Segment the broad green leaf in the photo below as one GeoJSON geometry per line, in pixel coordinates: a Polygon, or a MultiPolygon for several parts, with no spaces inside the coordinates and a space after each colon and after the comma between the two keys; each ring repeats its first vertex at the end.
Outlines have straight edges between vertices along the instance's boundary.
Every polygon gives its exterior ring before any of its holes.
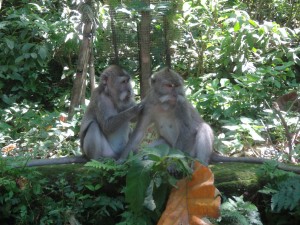
{"type": "Polygon", "coordinates": [[[37,58],[37,54],[36,53],[32,53],[30,54],[32,58],[36,59],[37,58]]]}
{"type": "Polygon", "coordinates": [[[184,12],[189,10],[191,7],[191,2],[184,2],[182,8],[182,9],[184,12]]]}
{"type": "Polygon", "coordinates": [[[24,60],[24,56],[22,55],[20,56],[15,59],[15,63],[19,63],[24,60]]]}
{"type": "Polygon", "coordinates": [[[130,166],[128,173],[126,177],[125,198],[126,202],[128,202],[129,206],[132,211],[137,213],[141,211],[144,203],[144,198],[145,200],[147,190],[151,180],[150,178],[150,174],[149,170],[144,169],[143,165],[138,161],[132,161],[132,163],[130,166]]]}
{"type": "Polygon", "coordinates": [[[95,191],[99,190],[101,187],[101,185],[99,184],[94,185],[88,184],[84,186],[89,189],[89,190],[94,192],[95,191]]]}
{"type": "Polygon", "coordinates": [[[250,20],[247,21],[254,27],[258,27],[258,25],[256,21],[250,19],[250,20]]]}
{"type": "Polygon", "coordinates": [[[274,80],[274,84],[277,88],[281,88],[281,84],[278,80],[274,80]]]}
{"type": "Polygon", "coordinates": [[[218,89],[219,81],[220,80],[216,78],[216,80],[215,78],[212,82],[212,85],[213,89],[218,89]]]}
{"type": "Polygon", "coordinates": [[[244,117],[240,117],[241,122],[245,124],[249,124],[254,122],[253,121],[251,118],[244,117]]]}
{"type": "Polygon", "coordinates": [[[34,46],[34,44],[30,43],[25,43],[22,48],[22,52],[24,53],[29,51],[28,50],[34,46]]]}
{"type": "Polygon", "coordinates": [[[230,85],[230,83],[229,79],[225,78],[221,78],[220,81],[221,88],[222,87],[226,87],[229,83],[230,85]]]}
{"type": "Polygon", "coordinates": [[[5,41],[9,49],[10,47],[11,51],[14,47],[14,41],[7,38],[5,38],[5,41]]]}
{"type": "Polygon", "coordinates": [[[225,126],[221,126],[224,128],[229,130],[234,131],[238,130],[240,127],[241,126],[235,125],[227,125],[225,126]]]}
{"type": "Polygon", "coordinates": [[[18,73],[14,73],[12,74],[11,74],[10,78],[13,80],[18,80],[22,82],[24,82],[24,78],[18,73]]]}
{"type": "Polygon", "coordinates": [[[40,47],[39,48],[38,53],[42,59],[46,59],[46,58],[48,55],[48,50],[46,46],[42,46],[40,47]]]}
{"type": "Polygon", "coordinates": [[[283,71],[288,68],[289,68],[295,64],[294,62],[290,61],[286,63],[285,63],[281,66],[277,66],[276,65],[275,70],[279,71],[283,71]]]}
{"type": "Polygon", "coordinates": [[[156,209],[156,205],[154,199],[153,200],[153,195],[154,183],[152,179],[147,189],[146,193],[146,197],[145,197],[143,205],[148,209],[152,211],[156,209]]]}
{"type": "Polygon", "coordinates": [[[241,26],[240,27],[240,23],[241,22],[237,21],[234,26],[234,31],[237,32],[240,30],[241,26]]]}
{"type": "Polygon", "coordinates": [[[3,29],[1,30],[6,30],[6,25],[10,24],[6,21],[2,21],[4,22],[0,22],[0,30],[3,29]]]}

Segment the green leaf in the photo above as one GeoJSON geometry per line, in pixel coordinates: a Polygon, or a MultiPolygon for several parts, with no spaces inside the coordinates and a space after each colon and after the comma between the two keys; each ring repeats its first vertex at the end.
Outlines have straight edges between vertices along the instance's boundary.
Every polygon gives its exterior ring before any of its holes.
{"type": "Polygon", "coordinates": [[[99,184],[94,185],[90,184],[88,184],[84,186],[89,189],[89,190],[94,192],[95,191],[99,190],[101,187],[101,185],[99,184]]]}
{"type": "Polygon", "coordinates": [[[46,59],[46,58],[48,55],[48,50],[46,46],[42,46],[40,47],[39,48],[38,53],[42,59],[46,59]]]}
{"type": "Polygon", "coordinates": [[[222,127],[231,131],[235,131],[239,129],[241,127],[237,125],[225,125],[227,126],[222,126],[222,127]]]}
{"type": "Polygon", "coordinates": [[[240,30],[241,26],[240,27],[240,23],[241,22],[237,21],[234,26],[234,31],[237,32],[240,30]]]}
{"type": "Polygon", "coordinates": [[[274,80],[274,85],[278,88],[280,88],[281,87],[281,83],[277,80],[274,80]]]}
{"type": "Polygon", "coordinates": [[[14,41],[11,40],[7,38],[5,38],[5,41],[9,49],[10,47],[11,51],[14,47],[14,41]]]}
{"type": "Polygon", "coordinates": [[[257,26],[258,28],[258,25],[256,21],[250,19],[250,20],[247,21],[252,25],[252,26],[256,28],[257,26]]]}
{"type": "Polygon", "coordinates": [[[24,78],[18,73],[14,73],[9,77],[13,80],[18,80],[22,82],[24,82],[24,78]]]}
{"type": "Polygon", "coordinates": [[[240,117],[241,122],[245,124],[249,124],[254,122],[253,121],[251,118],[245,117],[240,117]]]}
{"type": "Polygon", "coordinates": [[[248,128],[249,133],[251,136],[253,140],[258,141],[265,141],[263,137],[262,139],[262,135],[261,137],[250,125],[248,128]]]}
{"type": "Polygon", "coordinates": [[[128,173],[126,177],[125,198],[126,202],[128,202],[131,210],[137,213],[141,211],[143,206],[146,195],[147,190],[150,184],[151,179],[150,178],[150,171],[144,168],[140,162],[141,161],[135,160],[137,161],[132,161],[128,173]]]}
{"type": "Polygon", "coordinates": [[[32,58],[36,59],[37,58],[37,54],[36,53],[32,53],[30,54],[32,58]]]}
{"type": "Polygon", "coordinates": [[[276,66],[274,69],[278,71],[283,71],[288,68],[289,68],[295,64],[294,62],[290,61],[286,63],[285,63],[281,66],[276,66]]]}
{"type": "Polygon", "coordinates": [[[22,48],[22,52],[24,53],[29,52],[27,51],[35,45],[31,43],[30,43],[25,43],[22,48]]]}
{"type": "Polygon", "coordinates": [[[150,183],[150,184],[147,189],[146,194],[146,199],[145,197],[143,205],[148,209],[152,211],[156,209],[156,205],[154,199],[153,200],[153,195],[154,183],[152,179],[150,183]]]}
{"type": "Polygon", "coordinates": [[[5,27],[9,24],[8,21],[2,21],[4,22],[0,22],[0,30],[3,29],[1,30],[6,30],[7,28],[5,27]]]}

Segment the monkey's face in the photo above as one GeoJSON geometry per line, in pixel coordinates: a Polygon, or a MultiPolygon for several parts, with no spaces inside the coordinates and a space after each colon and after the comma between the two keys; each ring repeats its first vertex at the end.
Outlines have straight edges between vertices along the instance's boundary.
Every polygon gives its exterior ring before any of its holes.
{"type": "Polygon", "coordinates": [[[133,96],[132,88],[131,84],[131,80],[130,77],[126,76],[122,76],[121,78],[120,76],[117,82],[119,83],[115,86],[118,86],[119,88],[118,90],[119,100],[123,102],[127,102],[131,100],[133,96]]]}
{"type": "Polygon", "coordinates": [[[166,69],[159,72],[153,76],[151,85],[152,85],[154,91],[157,95],[158,99],[161,104],[167,105],[171,107],[175,107],[178,102],[184,101],[185,97],[184,98],[183,82],[182,78],[176,73],[170,69],[166,69]]]}
{"type": "Polygon", "coordinates": [[[132,89],[130,76],[126,74],[122,74],[112,79],[111,82],[108,82],[111,97],[112,97],[115,104],[120,111],[122,111],[130,107],[134,104],[133,91],[132,89]]]}

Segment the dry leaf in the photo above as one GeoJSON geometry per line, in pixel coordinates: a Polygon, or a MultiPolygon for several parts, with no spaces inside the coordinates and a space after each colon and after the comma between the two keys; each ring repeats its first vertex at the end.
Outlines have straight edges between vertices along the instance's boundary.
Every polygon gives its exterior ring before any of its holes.
{"type": "Polygon", "coordinates": [[[10,144],[8,145],[4,147],[3,147],[1,151],[5,153],[7,153],[13,150],[17,147],[16,144],[10,144]]]}
{"type": "Polygon", "coordinates": [[[16,182],[18,186],[21,190],[24,190],[25,188],[28,184],[28,180],[24,177],[20,176],[22,177],[17,178],[16,181],[16,182]]]}
{"type": "Polygon", "coordinates": [[[212,224],[204,217],[209,217],[218,218],[220,214],[220,209],[221,199],[219,195],[219,191],[215,188],[214,183],[214,177],[210,169],[200,164],[199,162],[195,162],[195,168],[191,181],[187,178],[178,181],[177,186],[179,188],[173,188],[169,197],[166,209],[162,215],[157,225],[201,225],[212,224]]]}
{"type": "Polygon", "coordinates": [[[67,121],[67,116],[65,114],[61,114],[59,118],[60,121],[65,122],[67,121]]]}

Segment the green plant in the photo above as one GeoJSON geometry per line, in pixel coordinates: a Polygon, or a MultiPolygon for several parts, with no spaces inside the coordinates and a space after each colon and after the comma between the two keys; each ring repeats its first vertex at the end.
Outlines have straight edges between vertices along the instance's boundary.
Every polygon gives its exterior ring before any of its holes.
{"type": "Polygon", "coordinates": [[[243,225],[262,225],[262,224],[258,210],[256,206],[249,202],[245,202],[243,199],[243,195],[239,197],[233,197],[229,199],[226,200],[221,206],[221,217],[222,218],[218,219],[218,224],[243,225]]]}
{"type": "Polygon", "coordinates": [[[277,162],[270,162],[265,164],[258,172],[258,174],[264,186],[259,192],[263,194],[268,197],[264,199],[267,205],[270,205],[270,207],[265,209],[266,217],[268,217],[270,222],[274,221],[274,223],[279,224],[283,224],[288,221],[299,221],[300,215],[300,180],[300,176],[293,173],[289,173],[277,169],[277,162]]]}
{"type": "MultiPolygon", "coordinates": [[[[37,3],[30,1],[23,1],[22,7],[15,6],[5,7],[1,12],[0,33],[0,46],[2,50],[0,53],[0,88],[1,100],[0,105],[5,106],[10,105],[15,102],[19,102],[25,99],[30,99],[35,102],[42,102],[45,106],[51,108],[50,99],[59,97],[66,94],[65,87],[60,87],[57,83],[62,79],[64,63],[62,59],[55,59],[63,64],[55,65],[51,69],[51,62],[53,55],[57,58],[59,54],[57,49],[61,49],[73,41],[70,37],[65,42],[65,38],[62,34],[67,35],[67,32],[73,32],[74,28],[67,15],[60,11],[53,13],[49,13],[50,8],[46,7],[43,1],[37,3]],[[52,21],[55,18],[61,22],[52,21]],[[59,72],[52,72],[55,70],[62,70],[59,72]]],[[[76,49],[76,44],[69,49],[76,49]]]]}
{"type": "Polygon", "coordinates": [[[74,154],[78,154],[80,151],[77,138],[77,134],[79,131],[79,122],[81,118],[80,111],[73,117],[72,121],[66,121],[66,115],[58,112],[50,112],[43,110],[35,104],[24,102],[20,104],[15,104],[3,110],[0,116],[1,120],[0,125],[1,130],[0,134],[0,143],[2,147],[12,143],[16,144],[16,149],[7,154],[11,156],[41,157],[43,158],[51,156],[57,156],[74,154]]]}
{"type": "Polygon", "coordinates": [[[145,148],[142,152],[135,156],[132,156],[127,162],[129,166],[128,172],[126,178],[126,185],[124,189],[125,196],[125,200],[128,204],[128,212],[122,213],[123,220],[120,224],[125,224],[125,220],[129,224],[135,224],[134,221],[140,221],[140,224],[154,224],[158,219],[162,213],[163,207],[166,202],[170,187],[175,186],[177,179],[174,178],[174,174],[169,174],[172,173],[179,174],[182,176],[187,176],[191,174],[191,169],[185,155],[180,150],[172,149],[165,145],[154,148],[145,148]]]}
{"type": "Polygon", "coordinates": [[[99,169],[90,167],[89,170],[85,170],[84,175],[76,172],[76,168],[71,166],[73,173],[67,173],[71,176],[67,176],[65,171],[61,172],[54,170],[55,174],[49,173],[45,170],[41,173],[31,168],[25,168],[13,169],[8,166],[6,159],[0,158],[0,190],[1,194],[0,199],[0,224],[64,224],[76,221],[79,223],[90,224],[104,223],[105,224],[116,224],[119,220],[117,216],[124,210],[125,200],[120,193],[122,186],[119,182],[124,174],[124,166],[114,164],[110,161],[102,162],[102,168],[107,168],[106,172],[100,173],[99,169]],[[102,191],[109,186],[111,192],[102,191]],[[44,174],[48,174],[47,178],[43,177],[44,174]]]}

